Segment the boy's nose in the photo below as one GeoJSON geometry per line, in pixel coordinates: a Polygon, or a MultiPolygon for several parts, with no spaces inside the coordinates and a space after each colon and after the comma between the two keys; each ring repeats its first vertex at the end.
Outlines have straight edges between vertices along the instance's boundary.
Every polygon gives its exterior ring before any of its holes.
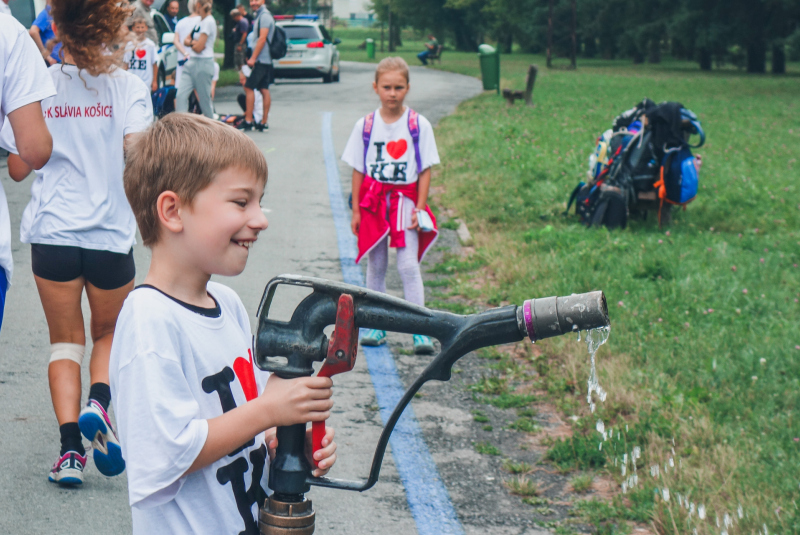
{"type": "Polygon", "coordinates": [[[251,227],[259,230],[267,230],[269,222],[267,218],[262,209],[259,209],[258,214],[251,223],[251,227]]]}

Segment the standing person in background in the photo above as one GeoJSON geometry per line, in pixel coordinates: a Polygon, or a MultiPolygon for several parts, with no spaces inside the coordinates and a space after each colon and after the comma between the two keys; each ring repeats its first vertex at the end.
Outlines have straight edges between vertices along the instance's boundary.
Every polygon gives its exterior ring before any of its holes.
{"type": "Polygon", "coordinates": [[[169,27],[170,31],[174,32],[178,21],[179,5],[178,0],[168,0],[168,1],[165,7],[165,18],[169,27]]]}
{"type": "Polygon", "coordinates": [[[252,130],[254,126],[259,132],[268,130],[268,119],[271,102],[269,87],[273,80],[273,67],[269,44],[274,33],[275,21],[271,14],[267,9],[263,0],[250,0],[250,5],[255,14],[254,28],[255,40],[252,53],[246,64],[253,70],[246,81],[245,90],[247,109],[245,115],[245,120],[239,128],[243,130],[252,130]],[[255,98],[254,91],[259,91],[263,99],[263,109],[262,122],[254,124],[253,109],[255,98]]]}
{"type": "Polygon", "coordinates": [[[181,74],[189,56],[189,49],[183,45],[183,40],[192,33],[199,23],[202,18],[195,13],[196,0],[189,0],[188,7],[190,15],[179,20],[175,29],[174,44],[178,51],[178,59],[175,74],[175,87],[178,88],[180,83],[181,74]]]}
{"type": "MultiPolygon", "coordinates": [[[[52,134],[53,148],[49,162],[37,171],[20,226],[21,242],[31,244],[32,269],[49,330],[50,360],[48,371],[50,392],[61,436],[60,452],[47,478],[58,485],[81,485],[87,460],[81,434],[92,442],[94,463],[104,476],[119,475],[126,467],[108,413],[110,398],[108,362],[117,316],[132,286],[135,273],[132,246],[135,242],[136,222],[122,186],[125,140],[148,127],[152,120],[151,94],[139,78],[121,68],[126,34],[122,29],[131,9],[114,0],[52,0],[52,12],[57,34],[63,45],[64,64],[48,69],[57,94],[44,100],[38,111],[52,134]],[[91,313],[90,330],[93,343],[89,368],[91,380],[87,404],[82,408],[81,364],[85,353],[86,336],[81,300],[85,289],[91,313]]],[[[4,125],[0,138],[9,151],[8,168],[10,177],[19,182],[28,176],[32,167],[22,156],[22,144],[15,147],[14,138],[4,125]]]]}
{"type": "MultiPolygon", "coordinates": [[[[21,24],[9,15],[0,15],[0,102],[0,125],[8,118],[10,132],[21,159],[28,167],[38,169],[45,165],[51,156],[53,141],[43,117],[40,101],[56,94],[55,88],[45,66],[41,61],[39,52],[21,24]]],[[[0,329],[2,326],[5,298],[11,279],[13,268],[11,249],[11,226],[4,188],[0,182],[0,329]]]]}
{"type": "Polygon", "coordinates": [[[436,52],[439,46],[438,40],[436,38],[433,34],[429,34],[428,37],[429,41],[425,44],[426,50],[422,52],[417,55],[418,59],[422,62],[423,65],[428,65],[428,58],[432,52],[436,52]]]}
{"type": "Polygon", "coordinates": [[[199,104],[203,114],[207,117],[213,118],[213,106],[211,96],[212,79],[214,75],[214,53],[213,48],[217,33],[216,21],[211,14],[212,6],[212,0],[197,0],[195,6],[195,12],[201,19],[191,34],[185,37],[183,44],[189,48],[189,58],[181,74],[176,99],[176,112],[187,112],[189,108],[189,98],[192,91],[196,91],[199,104]]]}
{"type": "Polygon", "coordinates": [[[54,39],[55,35],[52,29],[52,17],[50,13],[51,8],[49,0],[44,9],[37,16],[29,30],[29,33],[39,50],[48,66],[55,64],[60,62],[59,52],[61,48],[61,43],[55,43],[50,51],[48,47],[48,41],[54,39]]]}
{"type": "Polygon", "coordinates": [[[142,17],[133,18],[132,30],[135,35],[134,39],[128,43],[123,59],[126,69],[140,78],[153,93],[158,89],[158,66],[156,62],[156,44],[145,36],[147,29],[146,22],[142,17]]]}
{"type": "Polygon", "coordinates": [[[234,64],[236,70],[240,70],[246,59],[246,41],[249,30],[249,22],[242,15],[241,11],[237,8],[232,10],[230,13],[234,26],[229,40],[234,47],[234,64]]]}
{"type": "Polygon", "coordinates": [[[145,19],[147,28],[146,37],[155,43],[160,42],[155,28],[155,24],[151,14],[151,10],[154,0],[138,0],[133,3],[134,9],[132,14],[127,23],[128,28],[132,25],[132,19],[141,17],[145,19]]]}

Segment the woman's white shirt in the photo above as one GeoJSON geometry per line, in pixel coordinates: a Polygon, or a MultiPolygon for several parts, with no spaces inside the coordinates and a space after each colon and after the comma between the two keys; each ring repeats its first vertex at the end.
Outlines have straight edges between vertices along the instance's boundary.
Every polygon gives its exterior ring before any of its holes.
{"type": "Polygon", "coordinates": [[[200,34],[206,34],[207,38],[204,49],[200,53],[190,50],[189,58],[214,58],[214,45],[217,35],[217,27],[215,19],[210,15],[200,21],[192,32],[192,36],[195,40],[199,39],[200,34]]]}
{"type": "MultiPolygon", "coordinates": [[[[94,77],[72,65],[55,65],[48,68],[57,94],[42,101],[42,110],[53,141],[52,156],[46,165],[37,172],[31,188],[31,199],[23,213],[20,232],[22,242],[69,246],[127,254],[135,241],[136,222],[124,192],[122,179],[124,164],[124,136],[145,130],[153,121],[151,93],[139,77],[120,69],[115,69],[112,73],[94,77]]],[[[0,134],[1,144],[16,153],[13,135],[7,123],[0,134]]]]}

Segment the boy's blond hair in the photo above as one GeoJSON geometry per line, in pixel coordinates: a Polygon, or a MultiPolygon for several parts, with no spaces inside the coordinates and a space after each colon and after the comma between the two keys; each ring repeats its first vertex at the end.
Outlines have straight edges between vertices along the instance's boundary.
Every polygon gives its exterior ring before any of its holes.
{"type": "Polygon", "coordinates": [[[401,57],[387,57],[380,61],[376,68],[375,75],[375,82],[378,83],[380,76],[387,72],[400,72],[405,78],[408,84],[410,82],[409,75],[409,67],[405,60],[401,57]]]}
{"type": "Polygon", "coordinates": [[[136,16],[131,20],[129,28],[133,28],[134,27],[138,24],[143,24],[147,25],[147,22],[145,18],[141,16],[136,16]]]}
{"type": "Polygon", "coordinates": [[[253,173],[260,181],[266,182],[268,173],[266,160],[254,142],[243,133],[223,123],[198,115],[183,113],[171,113],[153,124],[148,129],[129,140],[126,152],[126,163],[123,179],[125,192],[137,221],[144,245],[151,246],[158,242],[160,230],[157,203],[158,196],[165,191],[173,191],[190,206],[196,195],[210,184],[220,172],[233,167],[253,173]]]}

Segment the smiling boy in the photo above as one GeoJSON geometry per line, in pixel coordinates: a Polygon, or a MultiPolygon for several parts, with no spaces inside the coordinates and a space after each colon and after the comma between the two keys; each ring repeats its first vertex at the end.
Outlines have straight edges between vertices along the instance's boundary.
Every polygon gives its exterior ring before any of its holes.
{"type": "MultiPolygon", "coordinates": [[[[267,178],[267,163],[255,144],[241,132],[201,116],[173,112],[131,141],[127,153],[124,185],[145,245],[153,250],[150,268],[143,284],[129,294],[118,319],[109,370],[123,456],[126,460],[134,534],[166,533],[177,534],[258,534],[257,511],[268,493],[268,455],[277,445],[274,427],[327,419],[332,405],[330,379],[311,377],[283,380],[253,366],[251,329],[246,311],[233,290],[209,280],[212,274],[235,276],[243,271],[251,248],[268,223],[259,205],[267,178]]],[[[329,428],[321,450],[313,456],[320,464],[314,475],[324,475],[336,460],[333,431],[329,428]]]]}

